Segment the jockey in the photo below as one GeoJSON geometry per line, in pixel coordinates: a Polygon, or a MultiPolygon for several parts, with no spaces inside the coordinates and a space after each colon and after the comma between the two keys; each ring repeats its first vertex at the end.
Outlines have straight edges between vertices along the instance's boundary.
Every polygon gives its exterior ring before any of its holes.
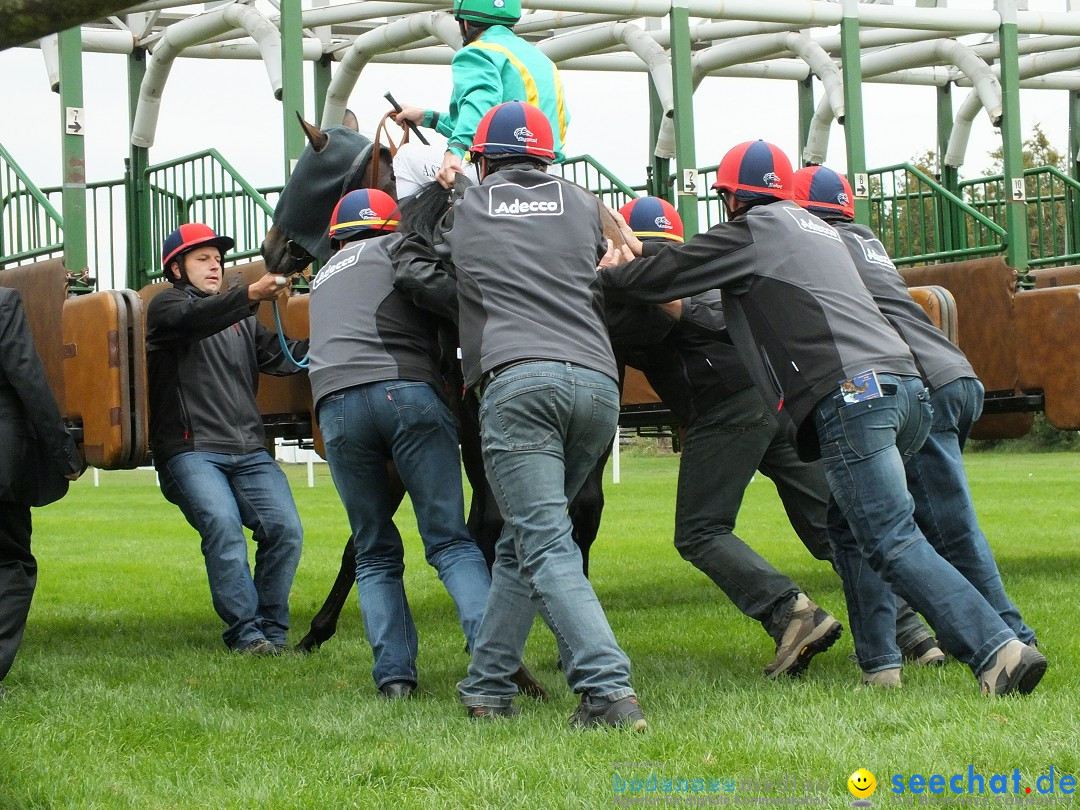
{"type": "Polygon", "coordinates": [[[408,122],[435,129],[449,140],[440,165],[437,151],[411,144],[401,150],[395,160],[399,199],[408,195],[418,186],[436,179],[447,189],[453,184],[455,174],[464,171],[463,162],[472,145],[479,122],[490,109],[505,101],[520,100],[539,108],[547,118],[553,132],[555,160],[564,159],[563,146],[569,117],[564,100],[563,86],[557,67],[536,47],[515,34],[510,28],[521,18],[521,0],[455,0],[453,14],[460,24],[463,46],[452,59],[453,89],[448,113],[405,106],[394,118],[402,127],[408,122]]]}

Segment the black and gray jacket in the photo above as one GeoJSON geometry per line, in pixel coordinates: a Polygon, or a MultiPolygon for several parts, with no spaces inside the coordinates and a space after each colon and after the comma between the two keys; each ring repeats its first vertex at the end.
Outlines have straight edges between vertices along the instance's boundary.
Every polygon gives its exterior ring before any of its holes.
{"type": "Polygon", "coordinates": [[[830,223],[840,234],[855,264],[861,278],[881,311],[909,346],[921,376],[930,389],[935,390],[960,378],[977,378],[976,374],[963,352],[949,340],[931,321],[923,309],[912,298],[902,277],[895,267],[882,244],[869,228],[854,223],[838,221],[830,223]]]}
{"type": "Polygon", "coordinates": [[[352,242],[334,255],[312,281],[309,309],[311,335],[309,378],[316,404],[328,394],[366,383],[399,379],[427,382],[445,399],[446,395],[438,367],[439,351],[437,325],[433,315],[421,310],[394,288],[391,255],[402,238],[398,233],[352,242]]]}
{"type": "Polygon", "coordinates": [[[838,391],[840,382],[866,370],[916,377],[919,372],[905,343],[880,312],[862,282],[838,233],[823,221],[788,200],[754,207],[733,221],[721,223],[683,243],[665,246],[655,254],[597,274],[613,299],[659,303],[721,287],[729,332],[739,355],[765,400],[772,404],[802,460],[811,461],[821,456],[812,413],[819,400],[838,391]]]}
{"type": "MultiPolygon", "coordinates": [[[[155,296],[147,309],[147,351],[151,444],[156,465],[181,452],[249,453],[265,448],[265,432],[256,400],[259,371],[282,377],[300,370],[282,353],[277,334],[260,325],[254,316],[255,304],[248,300],[246,284],[221,294],[208,294],[183,281],[155,296]]],[[[286,341],[295,357],[307,352],[308,340],[286,341]]]]}
{"type": "Polygon", "coordinates": [[[549,359],[577,364],[617,378],[617,371],[604,321],[602,292],[596,276],[596,264],[606,249],[597,200],[583,188],[525,164],[512,165],[489,174],[480,184],[468,188],[439,226],[434,257],[417,239],[407,239],[395,255],[395,284],[420,305],[457,320],[466,385],[476,385],[483,373],[510,362],[527,359],[549,359]]]}
{"type": "MultiPolygon", "coordinates": [[[[728,337],[719,291],[710,291],[682,300],[682,317],[677,322],[661,312],[653,305],[607,305],[608,326],[614,348],[625,356],[627,363],[641,370],[652,387],[683,425],[689,427],[696,419],[736,392],[751,386],[753,382],[728,337]],[[660,332],[665,321],[667,328],[660,332]]],[[[664,244],[658,241],[644,243],[657,249],[664,244]]]]}

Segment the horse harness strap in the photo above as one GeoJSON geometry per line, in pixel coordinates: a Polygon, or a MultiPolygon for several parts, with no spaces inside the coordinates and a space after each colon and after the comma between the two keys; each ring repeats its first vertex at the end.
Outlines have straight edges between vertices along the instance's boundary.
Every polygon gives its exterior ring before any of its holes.
{"type": "Polygon", "coordinates": [[[404,129],[401,139],[395,143],[387,127],[387,123],[392,117],[394,113],[388,112],[382,118],[377,126],[373,143],[371,149],[371,156],[374,161],[371,171],[369,187],[374,188],[379,188],[380,164],[378,160],[378,156],[383,145],[382,141],[385,137],[385,145],[389,152],[392,160],[402,146],[409,142],[410,130],[404,129]]]}

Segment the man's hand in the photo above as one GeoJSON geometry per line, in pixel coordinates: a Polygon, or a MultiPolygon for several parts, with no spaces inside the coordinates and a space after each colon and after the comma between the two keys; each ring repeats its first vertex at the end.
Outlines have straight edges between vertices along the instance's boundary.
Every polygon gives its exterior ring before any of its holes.
{"type": "Polygon", "coordinates": [[[277,299],[284,295],[289,287],[289,281],[287,277],[268,273],[248,286],[248,297],[250,301],[267,301],[277,299]]]}
{"type": "Polygon", "coordinates": [[[622,235],[634,257],[640,257],[642,254],[642,242],[635,235],[620,213],[614,209],[607,207],[608,211],[617,224],[622,235]]]}
{"type": "Polygon", "coordinates": [[[457,175],[464,173],[462,161],[454,152],[447,151],[444,156],[443,162],[436,175],[436,179],[444,188],[449,189],[453,188],[457,175]]]}
{"type": "Polygon", "coordinates": [[[425,110],[417,107],[404,105],[400,112],[396,112],[391,116],[395,122],[405,130],[408,121],[418,126],[422,125],[424,117],[425,110]]]}
{"type": "Polygon", "coordinates": [[[676,299],[678,300],[656,305],[659,309],[674,320],[680,320],[683,312],[683,303],[682,299],[676,299]]]}
{"type": "Polygon", "coordinates": [[[634,258],[628,247],[624,246],[616,247],[611,239],[607,239],[607,251],[598,264],[598,269],[612,268],[620,266],[630,261],[634,258]]]}

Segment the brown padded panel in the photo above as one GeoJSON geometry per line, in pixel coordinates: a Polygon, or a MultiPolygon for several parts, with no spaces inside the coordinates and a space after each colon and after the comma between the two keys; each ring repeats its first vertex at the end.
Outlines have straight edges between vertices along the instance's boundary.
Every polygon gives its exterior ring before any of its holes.
{"type": "Polygon", "coordinates": [[[933,324],[941,330],[950,341],[956,344],[958,340],[958,319],[955,300],[951,293],[943,287],[935,286],[913,287],[909,288],[908,292],[927,314],[933,324]]]}
{"type": "Polygon", "coordinates": [[[1080,266],[1048,268],[1030,271],[1030,275],[1035,278],[1035,288],[1042,288],[1080,284],[1080,266]]]}
{"type": "Polygon", "coordinates": [[[129,357],[129,376],[132,403],[130,453],[127,465],[132,468],[145,464],[148,460],[149,448],[148,403],[148,384],[145,345],[145,317],[143,301],[139,293],[129,290],[118,291],[128,310],[128,323],[131,335],[129,357]]]}
{"type": "MultiPolygon", "coordinates": [[[[292,338],[301,339],[310,337],[309,305],[310,301],[310,294],[290,295],[283,319],[283,325],[287,335],[292,338]]],[[[306,411],[310,416],[312,427],[312,437],[315,450],[319,456],[325,459],[325,445],[316,418],[310,385],[307,384],[307,372],[302,372],[307,396],[305,405],[306,411]]]]}
{"type": "Polygon", "coordinates": [[[66,300],[63,311],[63,337],[66,349],[63,364],[66,393],[65,411],[70,417],[82,421],[85,458],[88,464],[104,469],[124,468],[130,456],[130,414],[126,356],[127,350],[127,311],[115,291],[104,291],[81,296],[66,300]]]}
{"type": "Polygon", "coordinates": [[[1016,292],[1015,308],[1019,341],[1016,348],[1020,358],[1020,387],[1026,391],[1043,390],[1047,420],[1056,428],[1066,430],[1080,430],[1080,286],[1061,286],[1016,292]]]}
{"type": "Polygon", "coordinates": [[[958,345],[965,353],[988,392],[1016,390],[1018,374],[1015,341],[1017,335],[1013,305],[1013,295],[1016,283],[1016,272],[999,258],[985,258],[955,263],[902,269],[902,274],[909,286],[939,285],[949,290],[955,299],[958,323],[958,345]]]}
{"type": "Polygon", "coordinates": [[[974,425],[970,434],[971,439],[1006,439],[1019,438],[1028,434],[1034,425],[1034,412],[1010,413],[987,415],[982,416],[974,425]]]}
{"type": "Polygon", "coordinates": [[[661,402],[660,398],[648,382],[644,374],[639,370],[630,366],[626,366],[621,401],[622,406],[648,404],[655,404],[661,402]]]}
{"type": "Polygon", "coordinates": [[[65,405],[63,355],[63,309],[67,291],[66,281],[67,275],[62,259],[57,258],[0,271],[0,286],[16,289],[20,294],[36,348],[44,364],[47,381],[63,412],[65,405]]]}

